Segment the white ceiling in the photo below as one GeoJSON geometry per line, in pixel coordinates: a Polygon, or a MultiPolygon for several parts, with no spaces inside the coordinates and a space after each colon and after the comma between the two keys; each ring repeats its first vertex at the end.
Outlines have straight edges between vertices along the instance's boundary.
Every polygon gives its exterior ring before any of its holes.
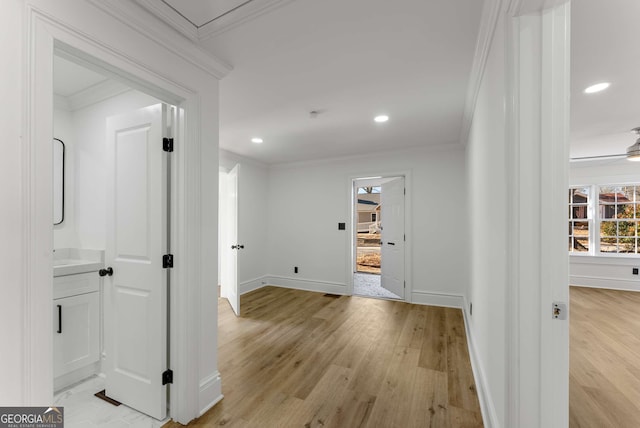
{"type": "Polygon", "coordinates": [[[456,145],[459,141],[465,100],[479,25],[482,2],[475,0],[351,0],[347,2],[340,0],[295,0],[273,11],[202,42],[204,47],[235,68],[220,84],[220,145],[224,149],[268,163],[278,163],[350,155],[422,146],[456,145]],[[390,116],[389,123],[374,124],[373,116],[384,113],[390,116]],[[263,138],[265,144],[257,145],[249,142],[254,135],[263,138]],[[320,112],[314,120],[308,116],[312,109],[320,112]]]}
{"type": "Polygon", "coordinates": [[[632,135],[629,130],[640,125],[640,45],[638,41],[640,2],[625,0],[581,0],[572,2],[571,91],[571,157],[596,156],[624,153],[627,147],[633,144],[637,136],[632,135]],[[611,87],[604,92],[588,95],[582,92],[588,85],[602,81],[611,82],[611,87]]]}
{"type": "MultiPolygon", "coordinates": [[[[204,48],[233,65],[234,69],[220,84],[220,144],[222,148],[267,163],[277,163],[360,154],[410,147],[456,145],[459,140],[466,93],[480,17],[481,0],[351,0],[347,2],[336,0],[262,0],[262,5],[275,4],[279,6],[247,19],[242,10],[258,0],[208,1],[189,2],[162,0],[163,4],[176,8],[196,26],[208,22],[223,11],[241,5],[224,17],[232,20],[236,13],[241,22],[200,41],[204,48]],[[385,124],[374,124],[373,115],[387,113],[391,119],[385,124]],[[264,145],[249,142],[253,136],[263,137],[264,145]],[[315,119],[308,117],[311,110],[320,111],[315,119]]],[[[636,43],[640,3],[626,0],[581,0],[572,3],[571,157],[599,156],[621,153],[636,139],[628,130],[640,125],[640,77],[640,49],[636,43]],[[582,92],[587,85],[601,81],[610,81],[613,85],[605,92],[589,95],[582,92]]],[[[106,77],[56,57],[54,79],[57,94],[67,97],[104,81],[106,77]]]]}

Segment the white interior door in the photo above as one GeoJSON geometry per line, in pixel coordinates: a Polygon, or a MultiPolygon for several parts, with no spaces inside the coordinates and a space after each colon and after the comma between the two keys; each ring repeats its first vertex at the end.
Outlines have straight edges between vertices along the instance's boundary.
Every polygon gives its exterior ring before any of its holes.
{"type": "Polygon", "coordinates": [[[107,194],[107,234],[106,263],[113,268],[113,276],[105,276],[105,357],[106,395],[157,419],[166,418],[167,394],[161,375],[167,367],[166,288],[167,276],[163,264],[167,235],[166,215],[167,207],[166,169],[162,144],[165,105],[159,104],[107,119],[107,147],[109,164],[107,194]]]}
{"type": "Polygon", "coordinates": [[[221,200],[224,207],[224,236],[221,255],[222,260],[221,291],[221,296],[227,299],[236,315],[240,315],[240,294],[238,291],[238,251],[240,251],[238,240],[238,185],[240,165],[236,165],[227,175],[225,179],[225,188],[221,200]]]}
{"type": "Polygon", "coordinates": [[[397,177],[381,185],[381,212],[380,216],[381,228],[381,283],[382,287],[404,299],[404,249],[405,245],[404,236],[404,195],[404,177],[397,177]]]}

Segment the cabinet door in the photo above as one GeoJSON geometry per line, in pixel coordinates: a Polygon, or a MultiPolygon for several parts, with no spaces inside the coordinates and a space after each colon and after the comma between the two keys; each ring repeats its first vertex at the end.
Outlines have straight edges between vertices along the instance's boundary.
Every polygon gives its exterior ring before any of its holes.
{"type": "Polygon", "coordinates": [[[53,300],[54,332],[54,376],[56,377],[93,363],[99,360],[99,293],[95,292],[53,300]]]}

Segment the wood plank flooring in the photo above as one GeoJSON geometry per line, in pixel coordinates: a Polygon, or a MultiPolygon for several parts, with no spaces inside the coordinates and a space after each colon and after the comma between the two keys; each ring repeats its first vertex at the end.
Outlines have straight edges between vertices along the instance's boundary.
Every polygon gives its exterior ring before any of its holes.
{"type": "Polygon", "coordinates": [[[640,293],[634,292],[586,288],[580,287],[570,287],[571,314],[570,319],[570,428],[611,427],[622,428],[640,426],[640,293]]]}
{"type": "MultiPolygon", "coordinates": [[[[401,302],[342,296],[338,298],[317,293],[273,287],[266,287],[241,297],[242,317],[235,318],[224,298],[219,301],[219,369],[222,374],[224,399],[203,416],[188,425],[195,427],[214,426],[237,427],[344,427],[403,427],[482,427],[482,420],[468,353],[462,312],[458,309],[413,305],[401,302]]],[[[169,427],[181,426],[170,422],[169,427]]]]}

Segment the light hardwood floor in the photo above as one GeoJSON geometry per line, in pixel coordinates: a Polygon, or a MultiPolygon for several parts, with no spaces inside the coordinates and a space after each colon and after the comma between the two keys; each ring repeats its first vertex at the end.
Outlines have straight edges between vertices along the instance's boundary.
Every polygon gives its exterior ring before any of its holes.
{"type": "Polygon", "coordinates": [[[606,427],[627,428],[640,427],[640,293],[633,292],[575,287],[570,287],[571,311],[570,318],[570,428],[606,427]]]}
{"type": "Polygon", "coordinates": [[[457,309],[412,305],[401,302],[342,296],[336,297],[310,292],[272,287],[266,287],[241,297],[242,317],[235,318],[224,298],[219,301],[219,367],[223,381],[224,400],[189,426],[260,427],[385,427],[482,427],[482,420],[469,358],[462,313],[457,309]]]}

